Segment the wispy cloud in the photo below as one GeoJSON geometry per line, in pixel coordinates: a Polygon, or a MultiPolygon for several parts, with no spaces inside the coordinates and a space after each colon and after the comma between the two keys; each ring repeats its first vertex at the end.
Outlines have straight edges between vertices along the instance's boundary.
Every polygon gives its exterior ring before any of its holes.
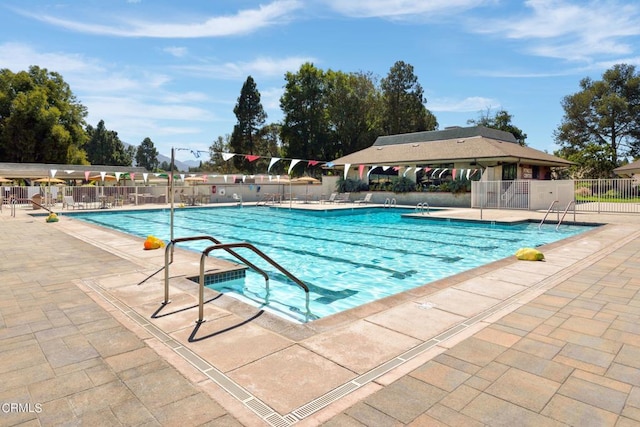
{"type": "Polygon", "coordinates": [[[337,12],[351,17],[364,18],[370,18],[374,17],[385,18],[395,18],[393,19],[405,18],[414,19],[417,15],[421,16],[438,15],[451,12],[470,9],[494,2],[485,0],[380,0],[358,1],[332,0],[325,0],[325,3],[331,8],[337,12]]]}
{"type": "Polygon", "coordinates": [[[494,109],[500,108],[501,106],[500,102],[496,99],[481,97],[468,97],[463,99],[441,98],[430,98],[426,107],[433,112],[458,112],[462,113],[483,111],[489,108],[494,109]]]}
{"type": "Polygon", "coordinates": [[[124,20],[110,24],[65,19],[50,15],[46,15],[23,11],[22,13],[46,23],[73,31],[87,34],[126,37],[175,38],[188,38],[219,37],[254,33],[262,28],[283,23],[291,19],[291,14],[302,6],[298,0],[277,0],[265,5],[262,5],[255,9],[242,10],[233,15],[211,17],[203,21],[175,23],[140,20],[124,20]]]}
{"type": "Polygon", "coordinates": [[[505,19],[484,21],[478,32],[498,34],[509,39],[526,41],[525,52],[539,56],[579,61],[592,61],[596,56],[629,55],[634,51],[634,46],[628,42],[628,37],[640,35],[640,5],[612,1],[594,0],[587,2],[573,2],[558,0],[530,0],[524,3],[530,13],[523,17],[513,16],[505,19]]]}
{"type": "Polygon", "coordinates": [[[213,76],[218,79],[244,79],[249,75],[256,77],[282,77],[288,71],[294,72],[298,70],[301,65],[306,62],[315,62],[314,58],[308,57],[295,57],[279,58],[260,57],[251,61],[243,62],[229,62],[218,64],[199,64],[179,67],[180,69],[203,76],[213,76]]]}
{"type": "Polygon", "coordinates": [[[176,57],[180,58],[186,56],[189,50],[185,47],[170,46],[163,49],[163,51],[168,53],[173,56],[176,57]]]}

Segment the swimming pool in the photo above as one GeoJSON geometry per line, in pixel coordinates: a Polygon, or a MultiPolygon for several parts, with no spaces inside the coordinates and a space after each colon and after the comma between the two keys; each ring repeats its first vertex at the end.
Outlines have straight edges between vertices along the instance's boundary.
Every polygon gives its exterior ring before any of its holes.
{"type": "MultiPolygon", "coordinates": [[[[361,208],[321,211],[295,210],[246,206],[231,207],[176,209],[174,213],[174,238],[209,235],[225,243],[250,242],[301,280],[310,288],[311,318],[324,317],[392,295],[513,255],[518,248],[538,246],[560,240],[584,231],[591,227],[562,225],[557,232],[552,224],[539,231],[537,224],[525,223],[511,225],[418,219],[401,217],[403,213],[414,212],[407,209],[361,208]]],[[[142,237],[152,234],[168,242],[170,238],[170,210],[118,211],[73,214],[75,218],[142,237]]],[[[269,309],[298,321],[307,321],[304,310],[304,292],[271,266],[251,253],[237,251],[270,275],[269,309]]],[[[265,302],[265,286],[263,277],[250,271],[245,278],[216,283],[210,287],[259,305],[265,302]]],[[[212,243],[204,241],[180,243],[180,247],[201,251],[212,243]]],[[[216,251],[210,255],[237,261],[222,251],[216,251]]]]}

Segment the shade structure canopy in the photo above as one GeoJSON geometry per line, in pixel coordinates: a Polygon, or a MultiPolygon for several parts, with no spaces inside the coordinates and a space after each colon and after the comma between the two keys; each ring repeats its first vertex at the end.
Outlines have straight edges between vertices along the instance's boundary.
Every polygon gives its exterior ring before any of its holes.
{"type": "Polygon", "coordinates": [[[33,181],[33,182],[40,183],[45,183],[54,184],[65,183],[65,181],[58,178],[47,177],[43,178],[40,178],[33,181]]]}
{"type": "Polygon", "coordinates": [[[0,177],[0,183],[6,183],[13,182],[13,180],[2,177],[0,177]]]}

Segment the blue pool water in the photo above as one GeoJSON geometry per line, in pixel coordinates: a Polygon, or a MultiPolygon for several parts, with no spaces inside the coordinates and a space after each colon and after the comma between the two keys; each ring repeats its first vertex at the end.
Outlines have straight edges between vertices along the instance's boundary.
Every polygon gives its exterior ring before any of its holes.
{"type": "MultiPolygon", "coordinates": [[[[176,209],[174,213],[174,238],[209,235],[225,243],[250,242],[310,287],[310,316],[305,311],[304,292],[274,268],[248,251],[238,250],[240,254],[270,274],[269,309],[299,321],[323,317],[414,288],[512,255],[521,247],[534,247],[560,240],[584,231],[591,227],[562,225],[557,232],[554,225],[543,226],[539,231],[537,224],[527,223],[508,225],[402,218],[402,214],[413,210],[373,208],[318,212],[247,206],[243,207],[176,209]]],[[[75,218],[142,237],[153,235],[168,242],[170,238],[170,210],[124,211],[74,214],[75,218]]],[[[248,277],[210,285],[219,291],[232,294],[258,305],[265,302],[265,286],[263,276],[247,271],[248,277]]],[[[212,243],[203,241],[180,243],[180,247],[201,251],[212,243]]],[[[221,251],[215,251],[209,255],[238,261],[221,251]]]]}

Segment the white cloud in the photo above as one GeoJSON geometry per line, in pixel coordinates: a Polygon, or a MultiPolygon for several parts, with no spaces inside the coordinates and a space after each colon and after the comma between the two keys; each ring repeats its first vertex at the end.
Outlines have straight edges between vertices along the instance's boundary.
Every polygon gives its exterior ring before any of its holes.
{"type": "Polygon", "coordinates": [[[297,0],[277,0],[265,5],[261,5],[255,9],[242,10],[233,15],[211,17],[203,21],[178,23],[137,20],[131,19],[112,24],[99,24],[85,20],[77,21],[55,17],[50,15],[40,15],[23,11],[22,13],[49,24],[85,34],[103,35],[124,37],[180,38],[218,37],[253,33],[265,27],[280,24],[290,19],[290,14],[302,6],[297,0]]]}
{"type": "Polygon", "coordinates": [[[640,35],[640,5],[609,1],[593,0],[588,2],[572,3],[561,0],[531,0],[524,3],[531,13],[523,18],[513,17],[497,20],[486,20],[475,28],[482,28],[477,32],[494,33],[515,40],[523,40],[527,42],[526,51],[535,55],[562,59],[590,61],[596,55],[626,55],[633,52],[634,46],[624,40],[628,37],[640,35]]]}
{"type": "Polygon", "coordinates": [[[354,1],[337,0],[325,0],[326,4],[337,12],[348,16],[362,18],[380,17],[385,18],[412,18],[418,15],[424,16],[431,15],[439,15],[453,11],[471,9],[492,2],[485,0],[379,0],[354,1]]]}
{"type": "Polygon", "coordinates": [[[430,98],[426,107],[433,112],[460,112],[462,113],[484,111],[489,108],[493,110],[501,108],[500,102],[498,100],[484,97],[468,97],[463,99],[441,98],[430,98]]]}
{"type": "Polygon", "coordinates": [[[32,65],[36,65],[42,68],[46,68],[50,71],[54,71],[59,73],[65,77],[66,73],[85,73],[90,74],[103,72],[104,68],[96,61],[77,54],[70,54],[58,52],[54,52],[42,53],[35,50],[29,45],[21,43],[15,43],[10,42],[0,44],[0,67],[9,69],[15,72],[26,70],[32,65]]]}
{"type": "Polygon", "coordinates": [[[171,46],[163,49],[163,51],[168,53],[173,56],[178,57],[178,58],[186,56],[189,50],[185,47],[181,47],[171,46]]]}
{"type": "Polygon", "coordinates": [[[249,75],[256,77],[282,77],[287,72],[296,72],[302,64],[306,62],[314,62],[314,58],[308,57],[290,57],[278,59],[263,57],[259,57],[252,61],[246,62],[229,62],[221,64],[211,64],[184,66],[178,68],[203,76],[211,76],[216,78],[231,79],[244,79],[249,75]]]}

